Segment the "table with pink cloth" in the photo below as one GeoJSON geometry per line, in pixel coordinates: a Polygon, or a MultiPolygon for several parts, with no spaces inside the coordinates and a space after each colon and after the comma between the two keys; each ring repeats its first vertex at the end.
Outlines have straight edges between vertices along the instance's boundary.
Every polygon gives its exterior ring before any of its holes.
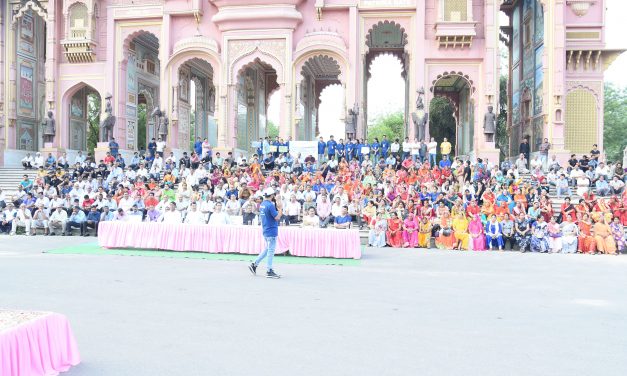
{"type": "Polygon", "coordinates": [[[49,312],[41,312],[10,310],[0,310],[0,376],[36,376],[43,375],[48,376],[57,375],[80,363],[80,357],[75,339],[66,317],[60,314],[49,312]]]}
{"type": "MultiPolygon", "coordinates": [[[[128,248],[155,249],[177,251],[192,251],[212,253],[226,253],[257,254],[264,249],[265,244],[260,226],[243,226],[233,225],[219,226],[180,224],[150,223],[110,222],[100,222],[98,232],[98,242],[101,247],[110,248],[128,248]]],[[[281,226],[279,231],[275,253],[280,254],[288,251],[291,255],[309,257],[348,258],[361,259],[361,248],[359,231],[350,229],[329,229],[286,227],[281,226]]]]}

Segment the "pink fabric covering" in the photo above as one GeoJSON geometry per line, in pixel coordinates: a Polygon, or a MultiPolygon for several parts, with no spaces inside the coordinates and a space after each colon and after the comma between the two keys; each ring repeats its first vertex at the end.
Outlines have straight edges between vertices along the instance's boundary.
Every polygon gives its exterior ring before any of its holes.
{"type": "Polygon", "coordinates": [[[70,367],[80,363],[80,357],[75,339],[66,317],[57,313],[35,312],[0,311],[0,321],[4,320],[4,329],[0,329],[0,376],[37,376],[41,375],[52,376],[67,371],[70,367]],[[29,316],[25,320],[23,316],[29,316]],[[13,319],[13,323],[7,322],[13,319]]]}
{"type": "MultiPolygon", "coordinates": [[[[108,248],[133,248],[156,249],[179,251],[194,251],[212,253],[228,253],[257,254],[264,249],[265,245],[260,227],[254,226],[237,226],[233,225],[221,226],[151,223],[101,222],[99,226],[98,237],[99,245],[108,248]]],[[[358,230],[314,229],[305,229],[293,227],[279,227],[276,253],[280,254],[289,251],[294,256],[315,257],[348,258],[361,259],[361,244],[358,230]]]]}

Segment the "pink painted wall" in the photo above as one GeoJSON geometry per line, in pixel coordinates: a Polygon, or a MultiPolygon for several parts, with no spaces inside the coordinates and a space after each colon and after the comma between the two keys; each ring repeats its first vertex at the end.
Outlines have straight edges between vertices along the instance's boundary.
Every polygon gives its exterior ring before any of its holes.
{"type": "Polygon", "coordinates": [[[296,9],[300,10],[303,17],[303,21],[295,30],[293,36],[293,44],[292,48],[295,48],[298,42],[307,32],[320,31],[329,31],[336,32],[343,38],[344,42],[348,47],[349,43],[349,13],[348,9],[341,9],[325,10],[321,21],[318,21],[315,13],[310,11],[313,6],[314,0],[310,0],[302,4],[296,9]]]}

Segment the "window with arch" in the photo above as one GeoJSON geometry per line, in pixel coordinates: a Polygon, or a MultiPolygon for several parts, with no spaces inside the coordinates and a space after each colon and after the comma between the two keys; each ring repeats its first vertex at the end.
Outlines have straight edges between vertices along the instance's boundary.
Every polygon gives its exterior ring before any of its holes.
{"type": "Polygon", "coordinates": [[[467,21],[468,17],[468,0],[440,0],[440,7],[441,17],[443,21],[454,22],[463,22],[467,21]]]}
{"type": "Polygon", "coordinates": [[[76,3],[69,9],[70,39],[83,39],[87,38],[87,31],[89,24],[88,14],[88,10],[86,5],[82,3],[76,3]]]}

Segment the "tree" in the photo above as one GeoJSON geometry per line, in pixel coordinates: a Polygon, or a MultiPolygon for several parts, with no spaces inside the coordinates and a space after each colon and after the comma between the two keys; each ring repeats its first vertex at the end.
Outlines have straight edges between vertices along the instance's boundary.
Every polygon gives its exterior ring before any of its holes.
{"type": "Polygon", "coordinates": [[[401,142],[404,137],[404,130],[405,126],[402,111],[390,114],[384,115],[376,119],[373,125],[369,126],[368,131],[368,142],[372,143],[376,137],[380,142],[385,134],[389,140],[394,140],[398,138],[401,142]]]}
{"type": "Polygon", "coordinates": [[[146,150],[146,141],[147,123],[147,119],[146,115],[147,109],[146,104],[142,103],[138,105],[137,122],[137,144],[138,150],[146,150]]]}
{"type": "Polygon", "coordinates": [[[501,76],[500,79],[499,110],[497,118],[497,126],[495,138],[496,143],[496,147],[500,149],[500,154],[502,160],[508,157],[510,152],[509,137],[507,123],[507,103],[508,105],[507,86],[508,80],[507,76],[501,76]]]}
{"type": "Polygon", "coordinates": [[[266,130],[266,136],[270,138],[274,138],[278,136],[279,135],[279,131],[278,127],[271,121],[269,120],[267,121],[266,130]]]}
{"type": "Polygon", "coordinates": [[[90,94],[87,101],[88,107],[87,121],[88,125],[87,138],[87,148],[88,152],[93,154],[95,148],[99,140],[99,129],[101,106],[101,99],[98,95],[94,94],[90,94]]]}
{"type": "Polygon", "coordinates": [[[429,108],[429,135],[434,138],[439,144],[445,137],[452,144],[452,150],[455,150],[456,138],[456,124],[455,119],[453,116],[453,108],[448,100],[442,97],[436,97],[431,100],[429,108]]]}
{"type": "Polygon", "coordinates": [[[604,109],[604,150],[608,161],[622,161],[623,151],[627,143],[627,88],[619,88],[611,84],[606,84],[604,90],[604,98],[605,102],[604,109]]]}

